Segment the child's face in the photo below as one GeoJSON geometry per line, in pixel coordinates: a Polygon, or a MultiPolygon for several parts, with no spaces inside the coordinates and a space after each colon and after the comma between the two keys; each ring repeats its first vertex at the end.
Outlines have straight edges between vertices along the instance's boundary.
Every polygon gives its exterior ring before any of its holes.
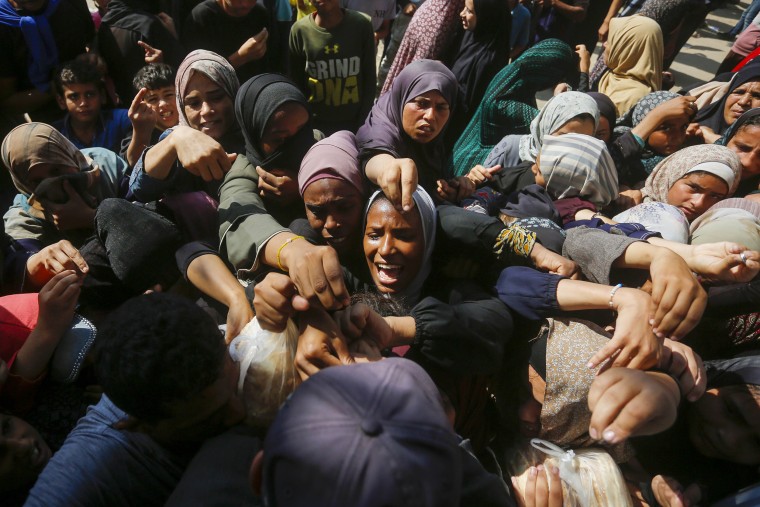
{"type": "Polygon", "coordinates": [[[650,135],[647,142],[652,151],[660,155],[669,155],[681,148],[686,138],[686,131],[689,124],[688,117],[681,119],[676,119],[667,121],[658,126],[657,130],[650,135]]]}
{"type": "Polygon", "coordinates": [[[178,115],[176,103],[176,94],[174,86],[169,86],[156,89],[148,90],[143,100],[155,113],[158,119],[156,125],[161,131],[176,126],[178,122],[178,115]]]}
{"type": "Polygon", "coordinates": [[[692,443],[703,455],[743,464],[752,465],[760,465],[760,397],[755,386],[733,385],[708,390],[693,406],[689,414],[689,436],[692,443]]]}
{"type": "Polygon", "coordinates": [[[93,83],[82,83],[78,84],[63,85],[63,96],[56,96],[60,109],[68,111],[71,116],[72,120],[78,123],[91,123],[95,122],[101,110],[103,98],[97,84],[93,83]]]}

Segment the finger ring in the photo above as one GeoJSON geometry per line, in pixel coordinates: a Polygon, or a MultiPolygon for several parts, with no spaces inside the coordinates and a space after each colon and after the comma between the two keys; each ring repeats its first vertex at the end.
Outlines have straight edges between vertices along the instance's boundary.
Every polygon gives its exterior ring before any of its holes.
{"type": "Polygon", "coordinates": [[[740,257],[743,264],[746,265],[747,263],[747,258],[745,252],[741,252],[740,257]]]}

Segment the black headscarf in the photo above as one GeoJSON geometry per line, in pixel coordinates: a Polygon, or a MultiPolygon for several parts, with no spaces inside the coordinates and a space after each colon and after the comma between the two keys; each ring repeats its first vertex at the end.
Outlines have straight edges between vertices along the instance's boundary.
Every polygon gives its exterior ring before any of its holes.
{"type": "Polygon", "coordinates": [[[760,355],[752,355],[723,360],[712,360],[704,362],[707,375],[707,385],[708,389],[728,386],[745,384],[752,385],[760,385],[760,355]]]}
{"type": "Polygon", "coordinates": [[[252,165],[268,169],[280,169],[297,174],[302,160],[308,150],[315,142],[310,120],[292,137],[288,139],[271,154],[265,155],[261,149],[261,139],[268,121],[278,108],[289,102],[294,102],[304,107],[311,114],[306,98],[290,79],[280,75],[268,73],[255,76],[241,86],[235,101],[235,114],[242,131],[245,142],[246,157],[252,165]]]}
{"type": "Polygon", "coordinates": [[[511,14],[506,0],[473,0],[476,18],[476,29],[465,33],[458,53],[452,65],[451,70],[456,77],[462,94],[462,99],[470,115],[474,112],[483,96],[486,88],[495,75],[509,62],[509,45],[511,29],[511,14]]]}
{"type": "Polygon", "coordinates": [[[587,94],[593,98],[596,103],[600,113],[600,116],[606,118],[609,123],[610,132],[615,128],[617,116],[615,106],[611,99],[605,94],[598,92],[587,92],[587,94]]]}
{"type": "Polygon", "coordinates": [[[138,13],[156,15],[161,11],[160,6],[158,1],[144,0],[109,0],[107,14],[103,17],[103,21],[107,23],[120,19],[127,15],[138,12],[138,13]]]}
{"type": "Polygon", "coordinates": [[[724,108],[727,99],[734,90],[745,83],[751,81],[760,80],[760,58],[756,58],[750,62],[737,72],[727,92],[720,100],[701,109],[697,114],[694,121],[703,126],[709,127],[717,134],[723,135],[729,125],[725,122],[724,115],[724,108]]]}

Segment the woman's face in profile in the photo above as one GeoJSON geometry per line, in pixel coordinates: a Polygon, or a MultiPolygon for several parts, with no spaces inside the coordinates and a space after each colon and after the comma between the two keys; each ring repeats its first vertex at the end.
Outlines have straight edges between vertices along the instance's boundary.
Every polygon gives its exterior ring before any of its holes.
{"type": "Polygon", "coordinates": [[[726,146],[737,154],[741,162],[742,168],[741,179],[743,180],[760,174],[760,127],[752,125],[742,127],[731,139],[726,146]]]}
{"type": "Polygon", "coordinates": [[[693,404],[688,416],[690,440],[700,453],[706,456],[752,466],[760,464],[760,387],[741,384],[709,389],[698,401],[693,404]]]}
{"type": "Polygon", "coordinates": [[[407,212],[401,213],[387,200],[379,199],[374,202],[367,214],[367,222],[364,232],[363,245],[371,276],[378,290],[382,293],[392,294],[401,292],[409,287],[422,266],[425,248],[421,217],[416,206],[407,212]]]}

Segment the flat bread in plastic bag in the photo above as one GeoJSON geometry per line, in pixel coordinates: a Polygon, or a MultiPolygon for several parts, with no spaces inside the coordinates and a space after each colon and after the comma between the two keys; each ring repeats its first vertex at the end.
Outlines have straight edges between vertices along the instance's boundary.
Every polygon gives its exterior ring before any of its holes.
{"type": "Polygon", "coordinates": [[[242,397],[246,406],[246,423],[255,426],[268,426],[274,419],[281,405],[300,383],[300,378],[294,363],[299,334],[297,325],[290,319],[284,332],[278,333],[263,330],[254,317],[229,345],[229,352],[233,360],[240,364],[240,374],[238,384],[238,392],[242,397]]]}

